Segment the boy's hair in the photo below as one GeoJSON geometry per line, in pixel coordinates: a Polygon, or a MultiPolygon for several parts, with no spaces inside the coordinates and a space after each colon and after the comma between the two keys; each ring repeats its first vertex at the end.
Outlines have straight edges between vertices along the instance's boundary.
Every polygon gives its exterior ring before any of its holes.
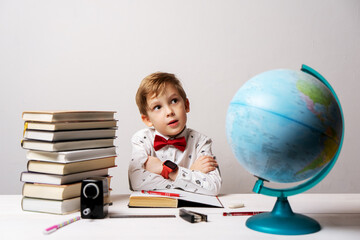
{"type": "Polygon", "coordinates": [[[162,72],[158,72],[151,74],[144,78],[140,84],[136,94],[136,103],[139,109],[141,115],[147,115],[148,106],[147,103],[147,96],[155,94],[156,97],[163,94],[165,90],[166,84],[172,84],[178,91],[181,97],[183,98],[184,102],[186,102],[187,97],[185,92],[180,81],[176,77],[174,74],[162,72]]]}

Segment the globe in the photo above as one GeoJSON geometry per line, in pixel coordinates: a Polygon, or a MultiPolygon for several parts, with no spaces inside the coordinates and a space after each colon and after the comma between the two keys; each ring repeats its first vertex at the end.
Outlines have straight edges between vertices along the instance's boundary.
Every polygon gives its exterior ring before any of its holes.
{"type": "MultiPolygon", "coordinates": [[[[324,178],[331,169],[337,158],[343,141],[343,117],[340,103],[335,93],[330,85],[319,73],[304,64],[301,70],[278,69],[265,72],[255,76],[246,82],[236,93],[229,106],[226,119],[226,130],[228,142],[238,162],[249,172],[260,179],[254,187],[255,192],[277,197],[280,205],[285,203],[288,214],[293,214],[287,202],[287,197],[308,190],[324,178]],[[282,190],[274,190],[263,186],[264,181],[283,183],[295,183],[299,182],[299,186],[282,190]]],[[[268,231],[269,226],[254,230],[280,234],[301,234],[318,231],[320,227],[316,221],[312,230],[297,230],[292,230],[288,227],[268,231]]],[[[273,217],[270,213],[268,222],[274,222],[273,217]]],[[[285,220],[295,222],[294,226],[300,224],[294,220],[285,220]]],[[[258,228],[256,222],[254,228],[258,228]]]]}

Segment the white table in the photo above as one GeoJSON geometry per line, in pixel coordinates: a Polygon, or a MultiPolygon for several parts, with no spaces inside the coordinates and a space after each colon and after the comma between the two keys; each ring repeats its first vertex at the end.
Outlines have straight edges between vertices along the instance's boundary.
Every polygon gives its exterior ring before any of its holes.
{"type": "MultiPolygon", "coordinates": [[[[109,208],[110,213],[131,214],[176,214],[177,218],[148,218],[144,219],[134,218],[109,218],[98,220],[83,219],[64,227],[49,235],[43,235],[43,230],[48,227],[79,215],[79,212],[67,215],[56,215],[40,213],[26,212],[21,210],[21,195],[0,195],[0,240],[17,239],[113,239],[231,239],[289,239],[289,236],[265,234],[248,229],[245,225],[248,216],[241,216],[225,217],[221,214],[226,211],[271,211],[275,202],[276,198],[253,194],[232,194],[219,196],[225,208],[221,209],[215,208],[194,208],[190,210],[207,213],[209,222],[191,224],[178,217],[179,209],[139,208],[127,208],[128,195],[112,195],[113,206],[109,208]],[[230,209],[226,207],[233,202],[243,202],[246,207],[239,209],[230,209]]],[[[291,239],[333,239],[339,240],[360,239],[360,194],[302,194],[288,198],[294,212],[305,214],[317,220],[322,225],[322,230],[314,234],[295,236],[291,236],[291,239]]]]}

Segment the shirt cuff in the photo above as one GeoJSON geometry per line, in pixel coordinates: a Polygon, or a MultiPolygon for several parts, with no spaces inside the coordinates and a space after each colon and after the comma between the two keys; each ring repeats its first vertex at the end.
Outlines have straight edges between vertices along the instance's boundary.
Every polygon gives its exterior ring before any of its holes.
{"type": "Polygon", "coordinates": [[[188,182],[191,182],[192,177],[191,174],[191,170],[188,169],[183,167],[178,167],[178,174],[174,182],[173,181],[174,186],[182,188],[185,188],[188,182]]]}

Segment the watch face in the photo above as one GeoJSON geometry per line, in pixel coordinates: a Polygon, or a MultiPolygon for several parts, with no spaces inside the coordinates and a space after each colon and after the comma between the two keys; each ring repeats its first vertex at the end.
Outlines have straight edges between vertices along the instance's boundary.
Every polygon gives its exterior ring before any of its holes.
{"type": "Polygon", "coordinates": [[[168,167],[173,170],[176,170],[178,168],[177,164],[176,164],[169,160],[168,160],[164,162],[164,165],[168,167]]]}

